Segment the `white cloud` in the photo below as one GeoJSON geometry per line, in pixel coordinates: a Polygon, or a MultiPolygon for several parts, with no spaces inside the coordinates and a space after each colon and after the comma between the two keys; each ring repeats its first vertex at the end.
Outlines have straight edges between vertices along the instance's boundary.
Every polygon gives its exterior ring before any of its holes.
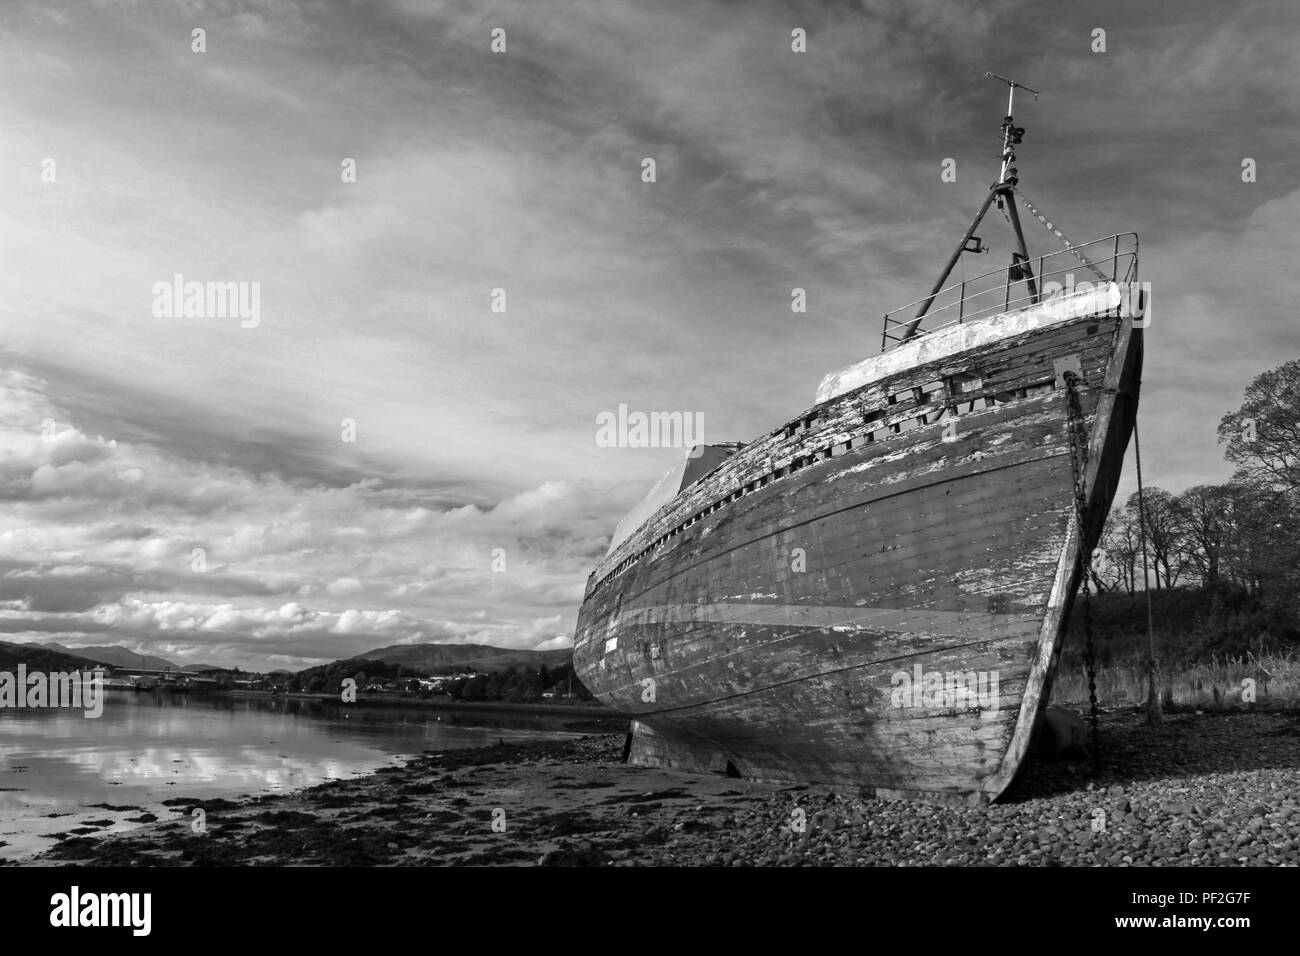
{"type": "Polygon", "coordinates": [[[471,506],[440,510],[417,504],[400,505],[365,484],[338,488],[295,486],[273,477],[186,461],[145,445],[88,437],[44,393],[44,383],[22,372],[0,372],[0,470],[4,483],[0,553],[10,609],[2,623],[8,633],[43,633],[49,626],[137,640],[144,646],[184,634],[200,660],[205,649],[236,643],[245,657],[259,645],[306,660],[331,653],[343,636],[352,654],[383,644],[422,639],[480,640],[525,647],[572,626],[579,588],[609,521],[590,514],[591,492],[582,483],[551,481],[485,510],[471,506]],[[58,586],[66,600],[79,591],[92,603],[82,610],[32,610],[32,597],[42,585],[58,586]],[[494,547],[509,555],[504,574],[491,570],[494,547]],[[41,422],[61,423],[50,441],[41,438],[41,422]],[[203,549],[207,571],[195,571],[195,548],[203,549]],[[482,608],[483,593],[493,595],[490,612],[482,608]]]}
{"type": "Polygon", "coordinates": [[[560,634],[549,640],[545,641],[535,646],[535,650],[547,650],[571,648],[574,642],[572,634],[560,634]]]}

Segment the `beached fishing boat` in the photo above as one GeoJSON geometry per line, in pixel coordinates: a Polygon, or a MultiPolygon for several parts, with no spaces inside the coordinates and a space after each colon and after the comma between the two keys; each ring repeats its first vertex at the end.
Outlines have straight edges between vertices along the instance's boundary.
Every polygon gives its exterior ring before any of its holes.
{"type": "Polygon", "coordinates": [[[577,675],[599,699],[634,718],[631,761],[768,780],[821,782],[874,788],[879,795],[978,801],[997,798],[1015,777],[1046,705],[1071,605],[1114,495],[1137,409],[1146,301],[1137,282],[1137,236],[1129,232],[1074,245],[1025,198],[1019,187],[1014,153],[1023,133],[1010,114],[1017,83],[998,76],[1010,88],[1000,173],[929,295],[884,317],[881,353],[825,376],[810,408],[747,444],[697,448],[620,523],[608,551],[589,578],[574,640],[577,675]],[[976,231],[994,205],[1005,213],[1014,242],[1010,265],[949,285],[956,262],[985,248],[976,231]],[[1031,257],[1016,205],[1020,204],[1060,242],[1054,252],[1031,257]]]}

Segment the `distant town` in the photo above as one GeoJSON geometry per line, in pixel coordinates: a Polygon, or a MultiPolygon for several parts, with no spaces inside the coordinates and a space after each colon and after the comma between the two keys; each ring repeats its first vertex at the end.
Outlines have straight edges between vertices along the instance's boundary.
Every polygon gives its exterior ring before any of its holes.
{"type": "Polygon", "coordinates": [[[19,644],[0,642],[0,666],[9,661],[25,663],[29,669],[70,671],[103,668],[105,687],[132,691],[333,697],[354,690],[359,697],[460,702],[562,703],[592,701],[592,696],[574,676],[569,651],[520,651],[480,645],[400,645],[294,672],[282,669],[265,672],[191,664],[180,667],[165,659],[138,654],[120,646],[71,648],[55,644],[19,644]]]}

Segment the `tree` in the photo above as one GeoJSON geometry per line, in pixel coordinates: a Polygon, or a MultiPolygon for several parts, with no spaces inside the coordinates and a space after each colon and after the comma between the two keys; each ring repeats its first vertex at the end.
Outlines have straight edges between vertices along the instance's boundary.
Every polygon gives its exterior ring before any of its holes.
{"type": "Polygon", "coordinates": [[[518,676],[516,682],[512,684],[508,691],[508,699],[512,701],[536,701],[541,699],[543,688],[538,675],[530,671],[526,671],[518,676]]]}
{"type": "Polygon", "coordinates": [[[1293,606],[1300,591],[1300,545],[1295,532],[1300,525],[1300,504],[1288,494],[1232,482],[1225,488],[1225,521],[1227,525],[1222,563],[1225,577],[1246,589],[1249,594],[1266,598],[1268,604],[1276,607],[1293,606]]]}
{"type": "Polygon", "coordinates": [[[1224,416],[1218,427],[1219,443],[1226,443],[1225,458],[1238,465],[1237,480],[1260,488],[1295,496],[1300,494],[1300,358],[1258,375],[1245,390],[1243,403],[1239,409],[1224,416]]]}
{"type": "Polygon", "coordinates": [[[487,692],[489,679],[486,675],[478,674],[468,680],[462,690],[461,699],[468,701],[483,701],[488,699],[487,692]]]}
{"type": "Polygon", "coordinates": [[[1145,522],[1143,526],[1152,568],[1155,574],[1155,588],[1174,587],[1185,571],[1189,562],[1183,551],[1181,531],[1178,518],[1173,507],[1173,496],[1168,492],[1156,487],[1148,487],[1143,490],[1139,504],[1139,492],[1134,492],[1127,501],[1126,508],[1140,521],[1140,504],[1145,506],[1145,522]]]}
{"type": "Polygon", "coordinates": [[[1137,516],[1132,510],[1122,507],[1113,508],[1103,529],[1099,550],[1103,553],[1093,564],[1093,582],[1099,592],[1123,588],[1130,595],[1135,593],[1137,581],[1136,575],[1137,565],[1141,558],[1137,516]]]}
{"type": "Polygon", "coordinates": [[[1230,529],[1232,489],[1227,485],[1198,485],[1184,491],[1171,501],[1173,516],[1182,540],[1182,551],[1199,575],[1202,585],[1212,585],[1221,578],[1224,552],[1230,529]]]}
{"type": "Polygon", "coordinates": [[[495,671],[489,677],[486,688],[486,700],[499,700],[505,698],[510,684],[516,680],[515,668],[511,667],[503,670],[495,671]]]}

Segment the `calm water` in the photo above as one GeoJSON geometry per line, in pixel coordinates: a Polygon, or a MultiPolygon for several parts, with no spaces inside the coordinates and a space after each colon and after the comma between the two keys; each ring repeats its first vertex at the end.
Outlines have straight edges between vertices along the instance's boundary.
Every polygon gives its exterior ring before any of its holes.
{"type": "Polygon", "coordinates": [[[160,805],[163,800],[182,797],[212,798],[289,791],[328,779],[349,777],[401,762],[399,756],[529,738],[567,736],[561,726],[567,718],[382,708],[347,708],[310,701],[229,698],[108,691],[102,717],[87,720],[79,710],[0,710],[0,840],[1,858],[19,858],[54,845],[55,840],[42,834],[68,832],[93,820],[115,820],[115,826],[94,831],[111,832],[132,828],[126,819],[147,810],[162,819],[183,819],[160,805]],[[102,803],[143,809],[117,812],[88,806],[102,803]]]}

